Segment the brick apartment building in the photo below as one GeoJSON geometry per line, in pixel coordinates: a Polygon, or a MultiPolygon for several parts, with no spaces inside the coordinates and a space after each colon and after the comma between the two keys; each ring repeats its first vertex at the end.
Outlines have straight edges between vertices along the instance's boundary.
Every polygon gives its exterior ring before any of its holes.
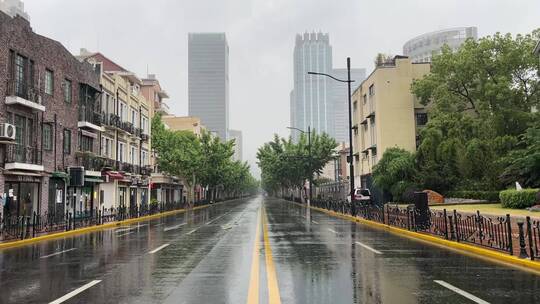
{"type": "Polygon", "coordinates": [[[69,51],[58,42],[34,33],[28,21],[19,16],[13,18],[0,11],[0,129],[0,136],[0,192],[5,206],[0,212],[20,216],[30,216],[34,212],[38,214],[64,214],[68,212],[90,211],[98,207],[96,194],[92,190],[100,180],[101,174],[94,173],[95,178],[88,178],[84,184],[74,187],[67,174],[68,168],[79,165],[81,153],[95,153],[99,150],[98,134],[101,129],[101,117],[97,110],[101,91],[99,77],[94,71],[91,65],[78,61],[69,51]],[[9,124],[15,126],[15,136],[11,139],[10,128],[9,124]]]}

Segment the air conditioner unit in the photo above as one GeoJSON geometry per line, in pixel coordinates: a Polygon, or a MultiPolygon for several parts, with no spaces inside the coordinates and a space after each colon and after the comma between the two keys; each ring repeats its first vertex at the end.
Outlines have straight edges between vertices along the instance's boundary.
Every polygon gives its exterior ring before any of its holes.
{"type": "Polygon", "coordinates": [[[2,123],[1,125],[0,123],[0,139],[4,139],[15,140],[16,133],[16,129],[14,125],[6,123],[2,123]]]}

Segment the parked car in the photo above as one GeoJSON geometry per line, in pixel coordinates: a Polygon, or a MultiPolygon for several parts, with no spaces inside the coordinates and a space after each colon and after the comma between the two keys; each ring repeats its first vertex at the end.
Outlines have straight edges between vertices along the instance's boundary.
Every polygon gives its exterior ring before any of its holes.
{"type": "MultiPolygon", "coordinates": [[[[371,202],[371,194],[369,189],[356,188],[354,192],[354,201],[363,203],[367,203],[371,202]]],[[[347,200],[350,204],[351,200],[351,196],[349,194],[347,197],[347,200]]]]}

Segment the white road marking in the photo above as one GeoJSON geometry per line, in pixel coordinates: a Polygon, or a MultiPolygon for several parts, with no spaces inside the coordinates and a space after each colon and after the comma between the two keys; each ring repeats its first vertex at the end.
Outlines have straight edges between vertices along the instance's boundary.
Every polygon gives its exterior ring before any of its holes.
{"type": "Polygon", "coordinates": [[[166,232],[168,231],[177,229],[187,224],[185,223],[183,223],[181,224],[169,227],[164,228],[165,233],[166,232]]]}
{"type": "Polygon", "coordinates": [[[444,281],[440,280],[434,280],[434,282],[461,295],[462,296],[476,303],[481,304],[489,304],[489,302],[483,300],[471,294],[452,285],[444,281]]]}
{"type": "Polygon", "coordinates": [[[164,225],[166,223],[161,223],[154,225],[154,227],[156,227],[164,225]]]}
{"type": "Polygon", "coordinates": [[[76,248],[72,248],[70,249],[65,250],[58,252],[57,252],[47,255],[40,257],[42,259],[51,257],[62,254],[63,253],[69,252],[78,249],[76,248]]]}
{"type": "Polygon", "coordinates": [[[171,244],[165,244],[149,252],[151,254],[153,254],[165,248],[171,244]]]}
{"type": "Polygon", "coordinates": [[[317,224],[319,224],[317,221],[313,220],[312,219],[312,223],[317,224]]]}
{"type": "Polygon", "coordinates": [[[118,233],[117,237],[121,237],[131,234],[135,233],[133,232],[125,232],[127,233],[119,234],[118,233]]]}
{"type": "Polygon", "coordinates": [[[328,230],[336,234],[340,234],[339,233],[332,229],[328,228],[328,230]]]}
{"type": "Polygon", "coordinates": [[[101,282],[101,280],[94,280],[89,283],[78,288],[60,298],[57,299],[49,303],[50,304],[59,304],[64,302],[69,299],[86,290],[101,282]]]}
{"type": "Polygon", "coordinates": [[[195,229],[194,229],[190,231],[187,233],[185,234],[190,235],[199,229],[197,228],[195,229]]]}
{"type": "Polygon", "coordinates": [[[360,245],[362,247],[371,251],[376,254],[381,254],[383,253],[367,245],[360,242],[356,242],[356,244],[360,245]]]}
{"type": "Polygon", "coordinates": [[[114,232],[118,233],[121,233],[127,231],[133,230],[143,227],[147,226],[147,224],[142,224],[144,225],[140,225],[133,227],[126,228],[122,229],[119,229],[114,232]]]}
{"type": "Polygon", "coordinates": [[[219,216],[216,218],[215,218],[212,220],[206,223],[206,225],[209,225],[219,219],[223,217],[224,216],[226,215],[224,214],[220,216],[219,216]]]}

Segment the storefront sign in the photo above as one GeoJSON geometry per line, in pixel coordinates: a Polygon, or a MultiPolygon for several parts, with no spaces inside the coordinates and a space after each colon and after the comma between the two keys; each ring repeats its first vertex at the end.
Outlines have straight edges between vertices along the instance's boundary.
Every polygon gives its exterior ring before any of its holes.
{"type": "Polygon", "coordinates": [[[56,203],[61,204],[63,201],[63,190],[61,189],[57,189],[56,192],[56,203]]]}

